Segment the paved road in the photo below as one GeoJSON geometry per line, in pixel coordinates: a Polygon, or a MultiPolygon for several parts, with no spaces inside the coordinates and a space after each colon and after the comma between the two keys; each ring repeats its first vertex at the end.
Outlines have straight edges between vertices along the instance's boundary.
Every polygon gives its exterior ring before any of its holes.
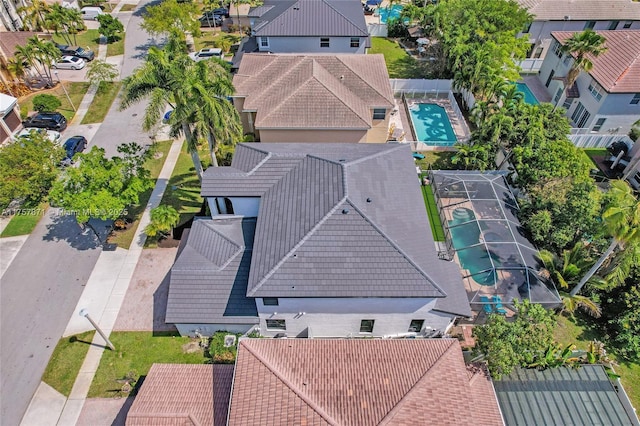
{"type": "Polygon", "coordinates": [[[50,357],[74,310],[101,250],[92,234],[84,235],[72,216],[60,216],[55,209],[50,209],[48,215],[43,218],[24,244],[3,276],[0,286],[0,341],[0,424],[11,426],[19,424],[38,385],[50,357]]]}

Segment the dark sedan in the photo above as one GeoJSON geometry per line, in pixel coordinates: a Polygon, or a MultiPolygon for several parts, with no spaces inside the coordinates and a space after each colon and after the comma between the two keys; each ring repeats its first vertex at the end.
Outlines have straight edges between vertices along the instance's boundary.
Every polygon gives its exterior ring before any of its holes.
{"type": "Polygon", "coordinates": [[[87,143],[87,139],[83,136],[73,136],[65,141],[63,147],[66,152],[66,156],[64,160],[63,158],[62,165],[68,165],[73,164],[73,158],[75,154],[83,151],[86,147],[87,143]]]}
{"type": "Polygon", "coordinates": [[[60,49],[62,55],[75,56],[85,60],[86,61],[91,61],[95,58],[95,53],[90,50],[84,49],[81,47],[68,47],[65,49],[60,49]]]}

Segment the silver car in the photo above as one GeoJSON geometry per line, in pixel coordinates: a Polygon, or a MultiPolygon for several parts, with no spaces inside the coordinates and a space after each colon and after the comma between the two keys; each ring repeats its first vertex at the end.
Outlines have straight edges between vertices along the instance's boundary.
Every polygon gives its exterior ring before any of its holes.
{"type": "Polygon", "coordinates": [[[73,56],[63,56],[60,60],[52,65],[52,68],[61,69],[68,69],[79,70],[85,67],[86,63],[83,59],[73,56]]]}

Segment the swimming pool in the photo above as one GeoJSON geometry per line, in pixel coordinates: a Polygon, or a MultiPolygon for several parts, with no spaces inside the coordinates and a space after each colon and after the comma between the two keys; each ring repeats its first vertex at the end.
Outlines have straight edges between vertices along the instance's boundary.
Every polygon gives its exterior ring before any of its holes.
{"type": "MultiPolygon", "coordinates": [[[[472,279],[481,285],[494,285],[496,281],[496,275],[491,258],[495,255],[486,250],[484,245],[480,245],[481,232],[475,219],[476,217],[473,210],[461,207],[458,207],[452,213],[453,220],[448,222],[452,242],[458,256],[458,259],[462,268],[467,270],[472,279]]],[[[499,240],[499,235],[496,234],[498,239],[494,239],[494,233],[490,232],[485,234],[485,239],[488,235],[494,242],[499,240]]]]}
{"type": "Polygon", "coordinates": [[[388,19],[395,19],[399,18],[403,7],[402,5],[397,5],[397,4],[387,8],[383,7],[378,7],[378,11],[380,18],[380,23],[386,23],[388,19]]]}
{"type": "Polygon", "coordinates": [[[524,101],[529,104],[533,105],[537,105],[540,103],[539,102],[533,93],[525,83],[516,83],[517,89],[524,94],[524,101]]]}
{"type": "Polygon", "coordinates": [[[409,108],[412,122],[416,135],[417,140],[431,146],[451,146],[455,144],[457,140],[445,108],[436,104],[426,103],[416,103],[409,108]]]}

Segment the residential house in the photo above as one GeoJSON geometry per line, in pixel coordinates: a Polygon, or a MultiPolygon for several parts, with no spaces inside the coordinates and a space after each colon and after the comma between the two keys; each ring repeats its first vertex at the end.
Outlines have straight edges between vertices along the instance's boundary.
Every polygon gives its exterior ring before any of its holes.
{"type": "Polygon", "coordinates": [[[543,425],[617,425],[622,426],[627,425],[640,426],[631,404],[618,381],[614,384],[602,365],[583,365],[579,368],[561,367],[542,370],[534,369],[516,369],[511,374],[493,382],[504,421],[507,426],[543,425]]]}
{"type": "MultiPolygon", "coordinates": [[[[17,31],[13,32],[2,32],[0,38],[0,82],[7,87],[11,81],[12,82],[14,78],[7,70],[7,66],[10,60],[14,59],[17,47],[26,45],[28,39],[35,36],[41,36],[41,33],[24,31],[17,31]]],[[[6,90],[5,93],[9,93],[6,90]]]]}
{"type": "Polygon", "coordinates": [[[12,134],[16,132],[22,125],[19,108],[17,102],[17,98],[0,93],[0,146],[8,142],[12,134]]]}
{"type": "Polygon", "coordinates": [[[394,106],[394,100],[383,55],[340,55],[244,54],[239,69],[233,79],[236,92],[232,100],[240,113],[245,133],[253,133],[260,142],[352,142],[385,143],[388,136],[389,118],[394,106]]]}
{"type": "Polygon", "coordinates": [[[446,331],[457,317],[469,317],[471,313],[458,265],[441,259],[432,235],[410,147],[404,144],[282,143],[247,143],[238,145],[230,167],[211,167],[204,172],[201,194],[207,201],[212,217],[195,220],[184,247],[171,271],[166,317],[167,323],[174,323],[182,335],[209,335],[218,330],[246,332],[256,325],[263,336],[337,337],[360,336],[429,335],[446,331]]]}
{"type": "Polygon", "coordinates": [[[163,374],[169,366],[152,367],[127,417],[127,426],[155,424],[272,425],[352,425],[357,426],[422,424],[499,426],[504,424],[488,372],[479,365],[465,365],[458,340],[449,339],[373,340],[365,339],[316,340],[298,339],[240,339],[235,366],[207,365],[184,365],[180,380],[167,380],[163,374]],[[183,416],[198,401],[203,403],[209,397],[209,418],[183,416]],[[191,380],[197,383],[206,380],[214,382],[210,388],[191,392],[193,402],[189,405],[185,399],[185,391],[192,389],[191,380]],[[229,367],[233,375],[232,382],[217,371],[217,367],[229,367]],[[226,423],[218,421],[224,416],[226,423]],[[226,398],[228,406],[222,405],[226,398]]]}
{"type": "Polygon", "coordinates": [[[528,10],[533,16],[533,22],[519,34],[523,37],[527,37],[531,46],[527,58],[521,65],[525,72],[538,72],[543,60],[551,50],[553,40],[551,34],[555,31],[582,31],[586,29],[601,30],[615,30],[640,29],[640,3],[632,0],[609,0],[605,1],[593,0],[516,0],[520,5],[528,10]]]}
{"type": "Polygon", "coordinates": [[[640,30],[622,30],[618,31],[596,31],[606,39],[605,45],[608,50],[597,57],[587,55],[593,66],[589,72],[581,72],[572,88],[566,88],[566,78],[575,58],[570,54],[563,53],[561,47],[575,32],[553,32],[552,54],[545,58],[538,77],[544,85],[554,104],[565,108],[572,127],[586,129],[591,132],[627,134],[640,115],[640,30]]]}
{"type": "Polygon", "coordinates": [[[23,29],[23,23],[21,18],[17,11],[21,8],[27,6],[27,2],[24,0],[3,0],[0,5],[0,33],[2,33],[1,38],[5,37],[7,32],[15,32],[23,29]]]}
{"type": "Polygon", "coordinates": [[[359,0],[266,0],[264,4],[253,9],[248,13],[251,29],[251,36],[255,38],[255,45],[260,52],[283,53],[320,53],[324,54],[355,53],[364,53],[369,44],[369,38],[362,5],[359,0]]]}

